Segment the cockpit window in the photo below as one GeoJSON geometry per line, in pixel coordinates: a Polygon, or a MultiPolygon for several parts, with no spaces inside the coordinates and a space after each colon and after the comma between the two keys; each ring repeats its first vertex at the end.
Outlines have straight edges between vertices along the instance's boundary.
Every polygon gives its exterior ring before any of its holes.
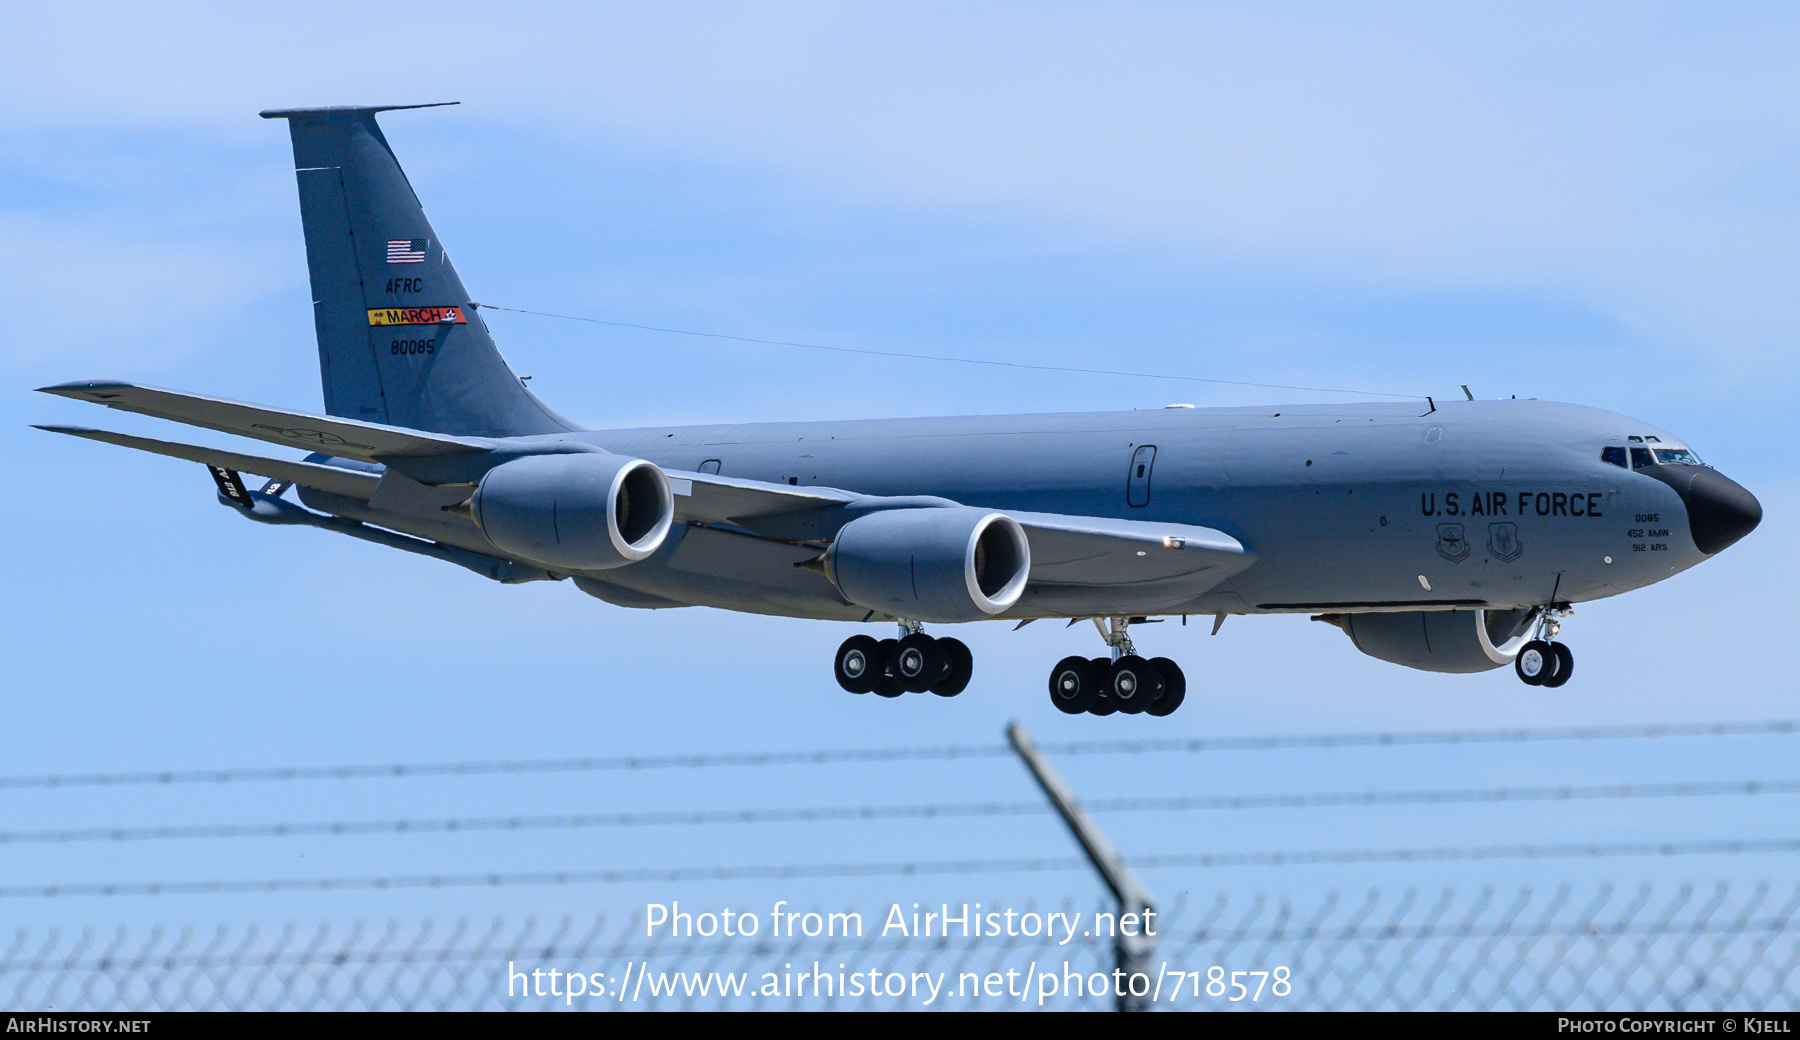
{"type": "Polygon", "coordinates": [[[1657,463],[1668,465],[1701,465],[1700,461],[1691,450],[1684,448],[1657,448],[1652,450],[1657,463]]]}
{"type": "Polygon", "coordinates": [[[1650,449],[1639,447],[1631,447],[1630,452],[1633,469],[1644,468],[1654,464],[1650,449]]]}
{"type": "Polygon", "coordinates": [[[1628,435],[1628,440],[1633,443],[1643,443],[1643,437],[1636,435],[1628,435]]]}
{"type": "Polygon", "coordinates": [[[1609,446],[1602,449],[1601,456],[1601,461],[1623,468],[1628,468],[1627,453],[1625,447],[1609,446]]]}

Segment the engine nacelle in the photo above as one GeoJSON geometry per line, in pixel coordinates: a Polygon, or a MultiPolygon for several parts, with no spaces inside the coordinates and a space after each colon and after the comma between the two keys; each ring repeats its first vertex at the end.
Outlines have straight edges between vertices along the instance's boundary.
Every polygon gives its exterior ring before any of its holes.
{"type": "Polygon", "coordinates": [[[1341,626],[1361,652],[1378,659],[1421,670],[1449,673],[1481,672],[1510,664],[1528,637],[1534,610],[1492,611],[1477,609],[1465,610],[1327,614],[1317,618],[1341,626]]]}
{"type": "Polygon", "coordinates": [[[855,518],[837,533],[825,558],[826,574],[849,601],[897,617],[930,622],[959,622],[979,620],[1007,611],[1021,596],[1030,570],[1029,543],[1021,526],[1005,514],[967,507],[892,509],[855,518]]]}
{"type": "Polygon", "coordinates": [[[661,546],[671,527],[674,501],[666,476],[652,463],[606,452],[529,456],[509,461],[487,472],[469,501],[470,516],[492,543],[504,552],[549,567],[574,571],[604,570],[647,558],[661,546]]]}

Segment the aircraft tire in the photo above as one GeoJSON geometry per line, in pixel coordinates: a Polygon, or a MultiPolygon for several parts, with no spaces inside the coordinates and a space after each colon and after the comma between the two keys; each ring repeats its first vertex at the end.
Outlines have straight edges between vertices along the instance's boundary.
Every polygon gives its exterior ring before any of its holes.
{"type": "Polygon", "coordinates": [[[1550,647],[1555,656],[1556,668],[1553,674],[1542,682],[1543,687],[1552,688],[1563,686],[1571,677],[1573,670],[1573,657],[1571,649],[1565,644],[1558,642],[1551,642],[1550,647]]]}
{"type": "Polygon", "coordinates": [[[973,661],[971,652],[964,642],[952,637],[946,637],[936,642],[945,659],[945,669],[940,678],[930,686],[930,692],[943,697],[954,697],[965,689],[972,676],[973,661]]]}
{"type": "Polygon", "coordinates": [[[1159,657],[1150,660],[1150,664],[1162,677],[1164,686],[1162,694],[1149,704],[1144,713],[1156,717],[1165,717],[1175,711],[1185,699],[1186,682],[1184,673],[1176,662],[1166,657],[1159,657]]]}
{"type": "Polygon", "coordinates": [[[853,694],[864,694],[872,691],[883,677],[886,669],[886,660],[880,642],[869,636],[858,634],[850,637],[839,647],[834,660],[834,675],[841,688],[853,694]]]}
{"type": "Polygon", "coordinates": [[[905,692],[923,693],[944,675],[946,657],[934,638],[919,631],[899,639],[889,662],[889,673],[905,692]]]}
{"type": "Polygon", "coordinates": [[[1094,681],[1093,670],[1088,659],[1072,656],[1059,661],[1050,673],[1049,690],[1051,700],[1058,710],[1066,714],[1081,714],[1089,711],[1100,691],[1099,685],[1094,681]]]}
{"type": "Polygon", "coordinates": [[[1535,639],[1528,642],[1521,648],[1514,661],[1516,674],[1526,685],[1541,686],[1553,675],[1557,661],[1550,643],[1535,639]]]}
{"type": "Polygon", "coordinates": [[[1150,662],[1136,655],[1123,655],[1111,665],[1106,686],[1107,693],[1116,703],[1120,712],[1127,714],[1142,714],[1163,691],[1163,678],[1150,662]]]}
{"type": "Polygon", "coordinates": [[[1105,685],[1113,663],[1109,658],[1093,658],[1088,663],[1089,671],[1096,693],[1094,700],[1087,710],[1090,715],[1105,716],[1113,714],[1119,710],[1116,702],[1110,697],[1105,685]]]}
{"type": "Polygon", "coordinates": [[[883,663],[883,673],[872,690],[878,696],[891,698],[901,696],[905,691],[889,672],[891,668],[891,663],[898,643],[897,639],[890,638],[878,641],[883,663]]]}

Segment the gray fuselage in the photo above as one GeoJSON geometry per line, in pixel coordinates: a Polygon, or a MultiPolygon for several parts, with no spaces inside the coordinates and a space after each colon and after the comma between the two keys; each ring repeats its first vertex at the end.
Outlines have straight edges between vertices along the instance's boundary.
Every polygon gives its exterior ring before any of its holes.
{"type": "MultiPolygon", "coordinates": [[[[1695,545],[1682,497],[1665,482],[1602,460],[1602,448],[1644,438],[1678,447],[1675,434],[1615,413],[1569,404],[1506,400],[1444,403],[1429,411],[1413,403],[1286,406],[649,428],[560,434],[669,468],[880,495],[933,495],[980,507],[1182,523],[1215,528],[1239,539],[1257,562],[1203,594],[1176,602],[1138,602],[1127,591],[1094,590],[1090,602],[1037,602],[1029,592],[1006,617],[1510,608],[1598,599],[1650,584],[1708,558],[1695,545]]],[[[821,575],[792,566],[817,548],[696,525],[678,530],[652,559],[581,579],[582,588],[605,599],[633,606],[704,605],[794,616],[857,620],[869,613],[846,602],[821,575]]],[[[446,536],[435,523],[419,533],[446,536]]]]}

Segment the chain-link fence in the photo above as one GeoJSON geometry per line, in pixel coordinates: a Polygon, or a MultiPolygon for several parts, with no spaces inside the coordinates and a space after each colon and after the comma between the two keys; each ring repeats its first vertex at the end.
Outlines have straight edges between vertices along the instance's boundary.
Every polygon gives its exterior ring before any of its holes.
{"type": "Polygon", "coordinates": [[[553,926],[506,924],[264,931],[245,929],[18,934],[0,958],[0,1006],[15,1010],[486,1009],[1114,1009],[1120,988],[1141,990],[1153,1009],[1312,1010],[1791,1010],[1800,1004],[1800,890],[1719,887],[1616,888],[1335,895],[1305,904],[1266,896],[1169,906],[1155,918],[1156,946],[1148,974],[1134,979],[1115,974],[1110,906],[985,903],[857,913],[784,907],[781,915],[739,916],[729,937],[719,916],[696,919],[693,935],[647,937],[642,917],[612,928],[604,917],[566,917],[553,926]]]}

